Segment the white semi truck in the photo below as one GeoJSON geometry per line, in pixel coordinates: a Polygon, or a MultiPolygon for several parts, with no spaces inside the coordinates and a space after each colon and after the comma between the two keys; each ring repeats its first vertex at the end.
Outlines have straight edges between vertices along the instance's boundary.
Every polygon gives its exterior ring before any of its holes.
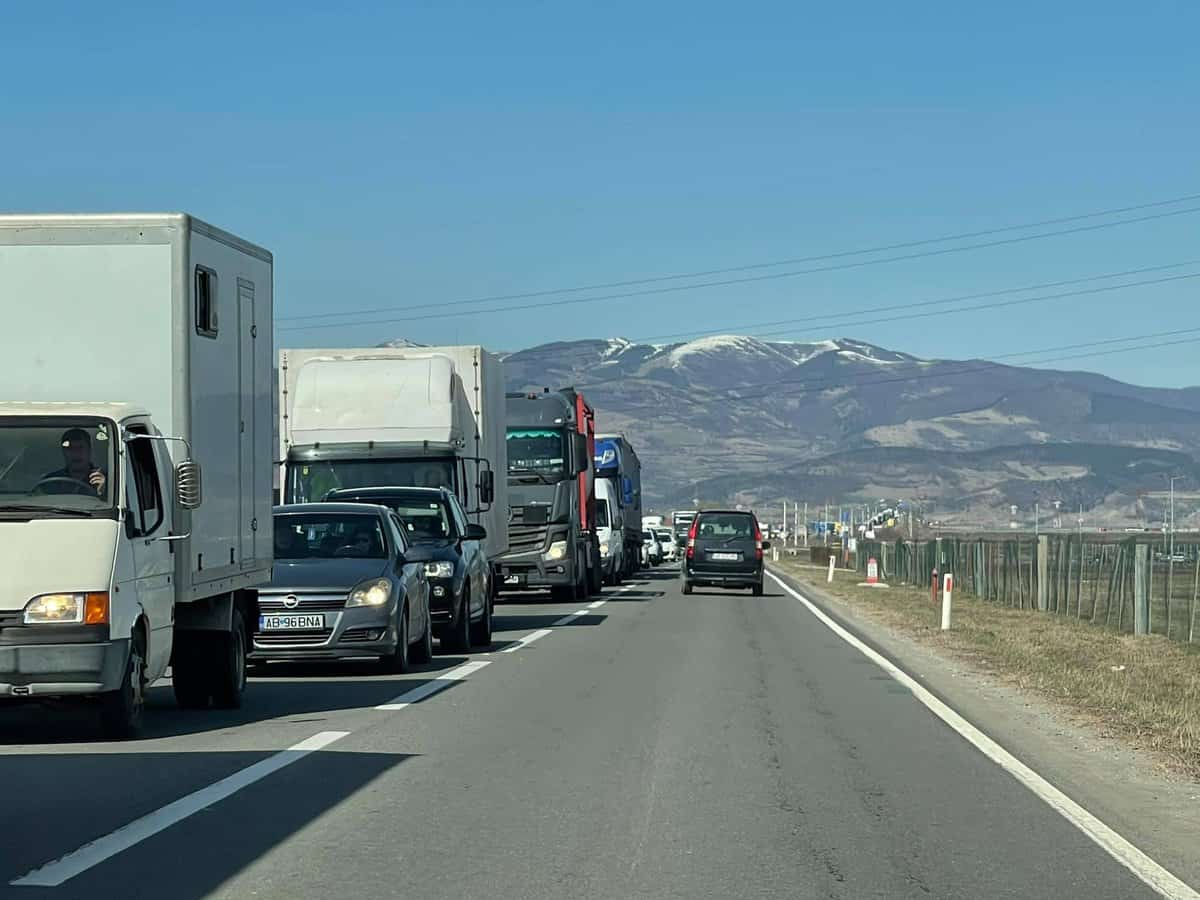
{"type": "Polygon", "coordinates": [[[489,562],[508,550],[508,504],[504,374],[500,360],[480,346],[358,348],[354,349],[284,349],[279,352],[280,482],[283,500],[287,503],[321,501],[331,489],[394,486],[445,487],[455,493],[472,522],[483,526],[488,534],[483,543],[489,562]]]}
{"type": "Polygon", "coordinates": [[[184,214],[0,216],[0,289],[6,321],[0,337],[0,566],[0,699],[33,701],[77,697],[98,701],[102,725],[111,736],[129,736],[140,728],[145,688],[171,668],[175,698],[185,707],[237,707],[245,686],[247,640],[256,615],[255,587],[269,581],[273,562],[271,484],[272,257],[267,251],[184,214]]]}

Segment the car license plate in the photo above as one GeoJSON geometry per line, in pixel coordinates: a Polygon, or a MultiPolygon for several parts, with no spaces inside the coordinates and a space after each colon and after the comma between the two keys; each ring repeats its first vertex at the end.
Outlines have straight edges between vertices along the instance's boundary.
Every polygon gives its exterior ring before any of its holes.
{"type": "Polygon", "coordinates": [[[710,554],[710,558],[716,561],[739,561],[739,554],[732,552],[714,552],[710,554]]]}
{"type": "Polygon", "coordinates": [[[324,614],[300,614],[260,615],[260,631],[275,631],[324,629],[325,625],[324,614]]]}
{"type": "Polygon", "coordinates": [[[508,575],[504,577],[504,584],[509,585],[519,585],[521,582],[521,577],[518,575],[508,575]]]}

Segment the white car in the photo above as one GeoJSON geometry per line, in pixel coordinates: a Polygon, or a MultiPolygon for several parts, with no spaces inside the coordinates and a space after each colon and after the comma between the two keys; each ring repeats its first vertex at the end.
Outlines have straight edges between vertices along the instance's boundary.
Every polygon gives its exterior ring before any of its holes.
{"type": "Polygon", "coordinates": [[[663,558],[667,561],[673,562],[677,560],[677,546],[674,537],[670,531],[666,529],[653,529],[663,554],[663,558]]]}
{"type": "Polygon", "coordinates": [[[663,560],[663,553],[662,548],[654,532],[648,529],[644,529],[642,533],[643,541],[643,547],[647,559],[650,565],[657,565],[663,560]]]}

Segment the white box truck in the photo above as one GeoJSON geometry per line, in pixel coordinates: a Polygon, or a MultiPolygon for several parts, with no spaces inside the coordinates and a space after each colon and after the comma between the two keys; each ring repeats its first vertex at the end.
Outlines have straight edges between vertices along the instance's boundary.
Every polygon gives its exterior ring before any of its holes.
{"type": "Polygon", "coordinates": [[[394,486],[444,487],[454,492],[473,523],[483,526],[488,534],[483,543],[489,562],[508,550],[508,505],[504,375],[501,360],[480,346],[462,346],[337,349],[284,349],[279,352],[280,482],[285,503],[320,501],[331,489],[394,486]]]}
{"type": "Polygon", "coordinates": [[[106,733],[127,737],[140,726],[145,688],[171,668],[175,696],[183,707],[237,707],[244,689],[249,628],[255,619],[254,588],[270,580],[273,561],[271,486],[272,258],[269,252],[184,214],[0,216],[0,298],[6,316],[0,339],[0,579],[0,699],[96,698],[106,733]]]}

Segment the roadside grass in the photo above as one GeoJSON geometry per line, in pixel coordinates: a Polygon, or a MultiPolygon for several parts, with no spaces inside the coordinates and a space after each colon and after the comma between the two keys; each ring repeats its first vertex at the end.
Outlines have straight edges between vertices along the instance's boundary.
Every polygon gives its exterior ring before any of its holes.
{"type": "Polygon", "coordinates": [[[1014,686],[1051,699],[1113,737],[1159,753],[1168,769],[1200,779],[1200,645],[1191,645],[1156,635],[1136,638],[1110,628],[1048,613],[1016,609],[955,592],[951,631],[940,631],[940,606],[933,605],[929,590],[894,585],[884,589],[857,586],[864,579],[855,571],[836,570],[834,583],[826,584],[824,571],[788,560],[775,564],[783,571],[822,590],[866,616],[1014,686]]]}

